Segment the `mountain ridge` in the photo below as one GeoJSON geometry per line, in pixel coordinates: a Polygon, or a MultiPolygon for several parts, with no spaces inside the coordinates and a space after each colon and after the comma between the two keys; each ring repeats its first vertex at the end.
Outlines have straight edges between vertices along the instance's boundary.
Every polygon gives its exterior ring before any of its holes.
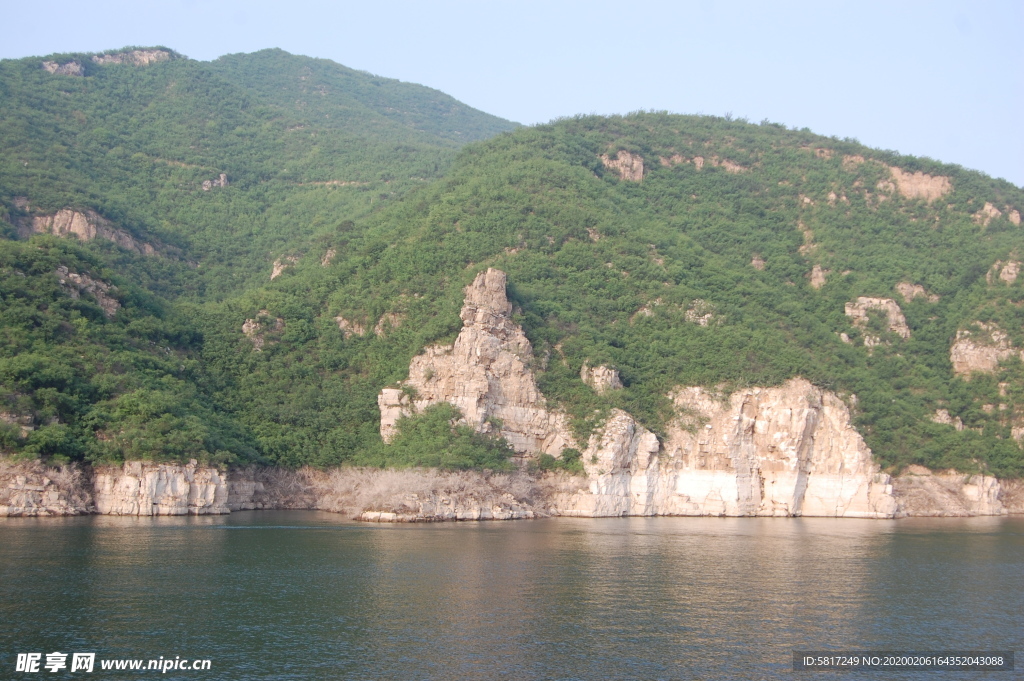
{"type": "Polygon", "coordinates": [[[775,124],[652,112],[610,117],[577,116],[526,129],[464,109],[446,118],[450,100],[336,65],[272,50],[208,61],[102,54],[123,63],[97,64],[90,54],[0,61],[0,136],[9,152],[0,167],[0,199],[4,212],[0,280],[7,351],[0,359],[4,449],[59,460],[115,461],[130,458],[328,466],[364,462],[403,465],[380,439],[376,395],[407,380],[411,360],[428,347],[452,342],[459,332],[463,289],[490,266],[507,273],[513,318],[533,348],[537,387],[582,444],[620,409],[661,439],[680,412],[669,393],[680,387],[699,387],[725,395],[740,389],[779,386],[798,376],[845,399],[858,430],[887,472],[918,465],[1016,477],[1024,473],[1019,437],[1024,437],[1024,297],[1018,277],[1024,192],[1010,183],[929,159],[904,156],[775,124]],[[88,210],[136,241],[178,249],[156,257],[126,249],[117,237],[78,241],[65,235],[88,233],[88,210]],[[422,103],[381,114],[380,87],[422,103]],[[620,378],[621,389],[598,390],[590,372],[598,366],[620,378]],[[49,72],[79,59],[85,76],[49,72]],[[505,131],[461,147],[461,134],[494,134],[505,131]],[[96,290],[120,305],[109,317],[96,290]]]}

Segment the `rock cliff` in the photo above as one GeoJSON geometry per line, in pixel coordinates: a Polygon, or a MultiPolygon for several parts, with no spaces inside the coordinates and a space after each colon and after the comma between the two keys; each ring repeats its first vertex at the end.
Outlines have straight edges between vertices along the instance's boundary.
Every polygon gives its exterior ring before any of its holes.
{"type": "Polygon", "coordinates": [[[594,516],[621,515],[819,516],[834,517],[885,518],[899,514],[889,476],[880,472],[862,438],[851,425],[848,407],[835,394],[819,389],[802,379],[793,379],[778,388],[741,390],[724,398],[697,387],[678,389],[672,396],[678,411],[684,415],[670,427],[664,444],[625,413],[617,410],[601,432],[592,437],[583,457],[590,488],[562,498],[556,506],[562,514],[594,516]]]}
{"type": "Polygon", "coordinates": [[[149,463],[137,461],[125,463],[122,468],[102,469],[96,471],[93,480],[93,494],[96,510],[99,514],[148,516],[153,515],[200,515],[229,513],[227,478],[215,468],[201,467],[194,460],[186,465],[149,463]]]}
{"type": "Polygon", "coordinates": [[[506,274],[498,270],[490,269],[479,274],[467,289],[461,316],[464,327],[452,346],[432,346],[411,361],[408,379],[397,388],[383,389],[377,399],[381,413],[381,436],[389,442],[395,434],[395,424],[401,416],[415,414],[434,404],[448,402],[459,408],[466,423],[481,432],[497,431],[520,454],[547,453],[557,457],[563,449],[573,445],[564,415],[547,409],[545,400],[538,389],[529,363],[532,359],[532,346],[520,327],[511,320],[512,307],[505,294],[506,274]]]}
{"type": "Polygon", "coordinates": [[[956,471],[934,472],[920,466],[910,466],[902,475],[895,479],[894,492],[900,507],[901,515],[916,516],[955,516],[1004,515],[1009,511],[1003,504],[1003,490],[999,480],[991,476],[961,474],[956,471]]]}
{"type": "MultiPolygon", "coordinates": [[[[214,514],[261,508],[317,509],[343,513],[363,520],[390,522],[532,518],[540,516],[803,516],[890,518],[912,515],[950,516],[1024,513],[1024,483],[953,471],[935,472],[913,466],[895,480],[880,470],[852,421],[848,405],[837,395],[796,377],[777,387],[742,389],[726,395],[700,387],[679,387],[670,394],[678,417],[668,425],[663,441],[626,412],[615,408],[582,448],[571,436],[563,413],[548,408],[531,369],[532,347],[513,317],[503,272],[489,268],[468,285],[461,315],[464,326],[453,346],[432,346],[411,361],[409,379],[379,394],[382,437],[389,439],[399,418],[444,401],[461,408],[465,422],[478,430],[500,432],[524,459],[546,453],[558,457],[565,447],[581,448],[585,475],[417,471],[389,471],[349,468],[318,470],[249,469],[226,472],[192,463],[185,465],[132,462],[79,475],[13,467],[0,458],[0,515],[54,515],[92,512],[120,515],[214,514]]],[[[606,389],[618,388],[613,369],[584,367],[580,377],[606,389]]],[[[247,320],[252,341],[262,340],[263,321],[247,320]]],[[[948,412],[934,417],[955,425],[948,412]]]]}
{"type": "Polygon", "coordinates": [[[92,513],[94,509],[86,476],[78,466],[67,466],[60,468],[47,468],[38,462],[14,461],[0,456],[0,517],[21,517],[66,516],[92,513]]]}
{"type": "MultiPolygon", "coordinates": [[[[549,490],[545,510],[556,515],[589,516],[650,515],[804,516],[890,518],[940,507],[940,502],[925,502],[914,481],[900,483],[898,496],[891,477],[879,470],[870,450],[852,424],[849,408],[836,394],[816,387],[806,380],[795,378],[776,388],[752,388],[721,396],[701,387],[681,387],[671,393],[679,418],[669,426],[664,443],[623,410],[613,410],[605,424],[590,437],[582,454],[586,477],[564,478],[549,490]]],[[[467,287],[462,317],[465,326],[453,346],[429,348],[410,363],[410,377],[398,388],[384,389],[379,396],[382,436],[389,441],[398,418],[442,401],[459,406],[467,423],[484,432],[500,419],[500,432],[518,452],[528,457],[544,453],[558,456],[564,447],[575,446],[562,415],[548,409],[530,367],[532,347],[511,317],[504,273],[490,268],[467,287]]],[[[999,513],[999,481],[962,476],[948,481],[961,497],[980,501],[958,505],[973,514],[999,513]]],[[[898,306],[890,299],[860,299],[847,307],[852,317],[866,321],[869,308],[885,311],[890,329],[904,338],[910,335],[898,306]]],[[[596,371],[584,365],[580,380],[594,384],[596,371]]],[[[605,389],[612,387],[607,380],[598,383],[605,389]]]]}
{"type": "Polygon", "coordinates": [[[22,235],[26,236],[32,233],[42,233],[62,237],[73,236],[83,241],[98,239],[110,241],[127,250],[144,255],[153,255],[157,253],[153,245],[137,239],[127,232],[116,228],[103,217],[91,210],[79,211],[66,208],[49,215],[37,215],[20,223],[22,235]]]}

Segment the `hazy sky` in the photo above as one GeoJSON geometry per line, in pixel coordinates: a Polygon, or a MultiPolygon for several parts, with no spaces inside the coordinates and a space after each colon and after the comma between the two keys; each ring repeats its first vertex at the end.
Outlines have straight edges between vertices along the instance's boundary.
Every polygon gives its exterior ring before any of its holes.
{"type": "Polygon", "coordinates": [[[0,57],[20,57],[70,51],[101,51],[128,45],[165,45],[196,59],[208,60],[229,53],[279,47],[293,53],[332,59],[347,66],[440,89],[477,108],[527,125],[577,113],[622,113],[642,109],[738,116],[757,122],[765,119],[840,137],[854,137],[869,145],[961,164],[1024,186],[1024,3],[1020,0],[737,2],[704,1],[474,2],[342,2],[234,0],[165,0],[160,3],[50,0],[40,4],[0,0],[4,26],[0,57]]]}

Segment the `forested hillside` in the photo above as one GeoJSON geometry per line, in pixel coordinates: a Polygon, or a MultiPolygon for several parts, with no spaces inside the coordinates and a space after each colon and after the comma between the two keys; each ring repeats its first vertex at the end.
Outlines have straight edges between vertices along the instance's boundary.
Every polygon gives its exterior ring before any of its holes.
{"type": "MultiPolygon", "coordinates": [[[[3,447],[26,453],[98,460],[136,456],[324,465],[397,461],[379,441],[376,395],[406,377],[410,359],[428,345],[450,341],[458,331],[462,289],[486,266],[506,271],[518,321],[534,345],[533,366],[546,399],[568,412],[581,439],[615,406],[625,409],[658,433],[676,416],[667,394],[679,386],[772,386],[799,375],[844,397],[880,463],[895,470],[912,463],[1013,476],[1024,474],[1024,365],[1024,279],[1017,276],[1024,244],[1020,222],[1024,190],[976,172],[772,124],[656,113],[574,118],[490,137],[511,127],[426,89],[373,78],[333,64],[267,51],[203,64],[176,57],[142,67],[100,65],[79,54],[46,59],[82,63],[86,76],[52,75],[35,60],[0,63],[5,156],[0,182],[9,240],[1,244],[4,346],[0,369],[7,424],[3,447]],[[53,236],[62,207],[76,210],[109,238],[81,243],[53,236]],[[60,267],[115,285],[119,307],[111,313],[93,291],[60,281],[60,267]],[[582,365],[616,367],[625,387],[599,395],[580,379],[582,365]],[[228,186],[201,186],[225,172],[228,186]]],[[[436,414],[408,431],[435,434],[436,414]]],[[[493,458],[492,442],[474,446],[493,458]]]]}

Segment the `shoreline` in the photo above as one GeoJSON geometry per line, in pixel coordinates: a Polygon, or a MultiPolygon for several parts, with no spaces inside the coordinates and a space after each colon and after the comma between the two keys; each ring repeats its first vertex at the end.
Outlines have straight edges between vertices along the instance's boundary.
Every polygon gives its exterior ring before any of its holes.
{"type": "Polygon", "coordinates": [[[755,513],[663,512],[601,512],[601,503],[579,504],[580,497],[595,497],[589,477],[556,472],[544,473],[374,469],[346,467],[325,470],[252,467],[223,470],[200,466],[194,461],[184,465],[131,461],[120,467],[67,466],[49,469],[37,461],[20,462],[0,457],[0,517],[63,517],[81,515],[153,516],[218,515],[247,510],[316,510],[341,514],[358,521],[394,523],[529,519],[555,517],[823,517],[889,520],[910,517],[968,517],[1024,514],[1024,480],[998,480],[990,476],[960,474],[955,471],[936,472],[912,466],[891,481],[894,510],[888,514],[782,512],[766,507],[755,513]]]}

